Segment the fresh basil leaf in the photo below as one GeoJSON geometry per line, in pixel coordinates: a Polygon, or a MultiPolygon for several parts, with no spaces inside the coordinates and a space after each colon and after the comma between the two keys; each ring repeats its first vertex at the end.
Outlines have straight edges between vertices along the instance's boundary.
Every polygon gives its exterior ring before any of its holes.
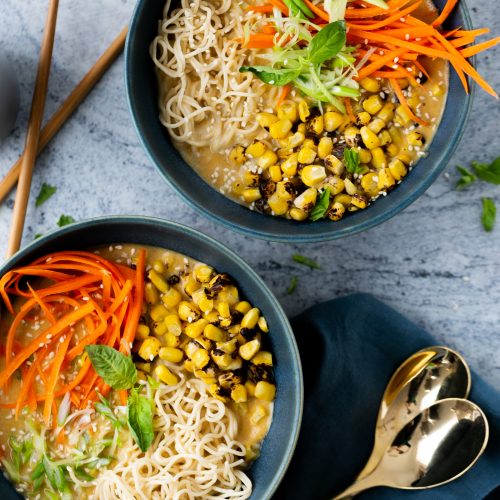
{"type": "Polygon", "coordinates": [[[151,402],[148,398],[140,395],[134,388],[128,398],[127,412],[128,424],[134,438],[141,450],[144,452],[149,448],[154,438],[153,421],[153,412],[151,402]]]}
{"type": "Polygon", "coordinates": [[[459,180],[456,185],[456,189],[459,190],[463,189],[477,180],[477,177],[471,172],[465,168],[460,166],[455,167],[460,174],[461,174],[461,178],[459,180]]]}
{"type": "Polygon", "coordinates": [[[62,214],[64,215],[61,215],[57,223],[58,226],[61,227],[71,224],[75,222],[75,220],[72,216],[66,215],[62,214]]]}
{"type": "Polygon", "coordinates": [[[312,39],[309,45],[309,60],[314,64],[321,64],[337,55],[346,44],[346,29],[344,21],[336,21],[327,25],[318,32],[312,39]]]}
{"type": "Polygon", "coordinates": [[[493,200],[490,198],[483,197],[482,200],[482,210],[481,221],[484,228],[487,232],[492,231],[494,227],[496,219],[496,206],[493,200]]]}
{"type": "Polygon", "coordinates": [[[312,269],[321,269],[320,265],[313,260],[309,258],[299,254],[295,254],[292,256],[292,260],[297,263],[308,267],[312,269]]]}
{"type": "Polygon", "coordinates": [[[108,346],[102,345],[90,345],[85,347],[85,350],[88,354],[94,368],[99,376],[109,385],[116,390],[123,390],[132,388],[137,380],[137,370],[131,358],[108,346]]]}
{"type": "Polygon", "coordinates": [[[290,282],[290,284],[287,290],[287,292],[289,295],[294,293],[297,287],[298,283],[298,279],[296,276],[292,276],[290,282]]]}
{"type": "Polygon", "coordinates": [[[286,68],[279,69],[268,66],[243,66],[238,70],[241,72],[251,72],[257,76],[262,81],[271,85],[280,86],[286,85],[296,79],[300,74],[301,68],[290,69],[286,68]]]}
{"type": "Polygon", "coordinates": [[[364,169],[363,167],[360,167],[360,159],[358,151],[351,148],[345,148],[343,154],[344,158],[344,162],[346,166],[346,168],[350,173],[357,174],[363,173],[364,169]]]}
{"type": "Polygon", "coordinates": [[[498,157],[490,164],[481,164],[477,162],[472,162],[472,166],[478,178],[484,181],[494,184],[499,185],[500,183],[500,157],[498,157]]]}
{"type": "Polygon", "coordinates": [[[309,218],[312,221],[316,221],[320,219],[324,218],[328,210],[330,202],[330,189],[326,188],[321,194],[318,200],[315,205],[311,211],[309,218]]]}
{"type": "Polygon", "coordinates": [[[41,187],[40,191],[36,199],[35,205],[38,207],[40,206],[48,200],[57,190],[58,189],[54,186],[50,185],[46,183],[43,183],[41,187]]]}

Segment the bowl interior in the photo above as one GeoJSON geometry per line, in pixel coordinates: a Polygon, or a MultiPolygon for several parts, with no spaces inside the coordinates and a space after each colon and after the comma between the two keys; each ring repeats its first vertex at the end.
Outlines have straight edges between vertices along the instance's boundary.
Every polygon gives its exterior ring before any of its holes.
{"type": "MultiPolygon", "coordinates": [[[[207,263],[233,276],[244,296],[261,309],[269,324],[272,348],[276,358],[275,376],[278,389],[271,428],[262,446],[261,455],[248,472],[255,487],[251,499],[261,500],[270,498],[283,476],[294,450],[300,426],[302,407],[302,376],[299,356],[291,328],[281,307],[264,283],[247,264],[231,251],[214,240],[183,226],[161,220],[129,217],[115,217],[81,222],[61,229],[37,240],[17,254],[0,269],[0,276],[13,267],[27,263],[50,252],[66,249],[82,249],[114,243],[127,242],[161,247],[173,250],[207,263]]],[[[19,498],[5,480],[0,485],[0,491],[15,498],[19,498]]]]}
{"type": "MultiPolygon", "coordinates": [[[[331,240],[368,229],[390,218],[416,200],[432,183],[445,167],[462,134],[472,97],[465,93],[455,71],[450,71],[449,93],[441,124],[428,151],[428,156],[420,160],[417,166],[399,186],[386,197],[379,199],[367,209],[354,213],[334,224],[329,221],[297,223],[289,220],[263,215],[249,210],[227,199],[203,180],[182,158],[172,144],[167,132],[158,120],[157,97],[158,93],[153,61],[149,58],[149,46],[157,32],[157,24],[162,15],[164,0],[141,0],[137,5],[132,21],[126,48],[126,82],[130,108],[136,129],[145,149],[163,177],[188,204],[207,216],[223,223],[233,229],[253,236],[277,241],[306,242],[331,240]]],[[[471,25],[465,4],[462,0],[446,23],[448,27],[462,26],[469,30],[471,25]]],[[[442,9],[447,0],[435,0],[435,4],[442,9]]]]}

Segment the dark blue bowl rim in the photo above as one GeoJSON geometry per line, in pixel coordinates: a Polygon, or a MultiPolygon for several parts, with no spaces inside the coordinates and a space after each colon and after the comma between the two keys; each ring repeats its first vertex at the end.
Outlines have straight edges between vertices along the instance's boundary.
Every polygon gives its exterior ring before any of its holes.
{"type": "MultiPolygon", "coordinates": [[[[131,49],[138,20],[138,14],[142,2],[139,0],[135,6],[125,47],[125,84],[129,109],[136,132],[143,147],[151,161],[159,173],[176,193],[192,208],[216,223],[220,223],[236,232],[249,236],[270,241],[294,243],[310,243],[330,241],[357,234],[372,228],[390,219],[405,209],[419,198],[433,183],[446,167],[449,159],[456,149],[463,135],[476,90],[474,85],[469,85],[469,92],[466,96],[460,114],[459,125],[449,139],[450,146],[442,152],[432,168],[428,170],[428,175],[402,202],[371,218],[354,226],[347,227],[330,232],[316,234],[312,232],[307,234],[283,234],[277,235],[271,231],[254,229],[234,223],[206,209],[204,205],[195,201],[185,190],[179,188],[173,176],[164,168],[160,164],[152,154],[142,131],[141,125],[137,117],[136,107],[131,95],[131,81],[132,77],[131,62],[131,49]]],[[[472,29],[472,23],[467,5],[466,0],[462,0],[457,4],[464,21],[464,29],[472,29]]],[[[471,62],[475,66],[475,56],[471,62]]],[[[216,190],[218,196],[224,196],[216,190]]]]}
{"type": "Polygon", "coordinates": [[[283,326],[283,330],[290,343],[293,358],[296,369],[295,375],[297,380],[296,397],[294,412],[297,417],[291,424],[289,441],[279,468],[271,483],[267,486],[263,500],[270,499],[281,482],[290,463],[296,447],[300,430],[303,413],[304,387],[302,369],[298,347],[289,320],[277,299],[259,275],[245,261],[229,248],[211,237],[199,231],[178,223],[159,218],[144,216],[122,215],[118,216],[105,216],[86,219],[52,231],[29,243],[0,266],[0,276],[15,266],[56,236],[67,234],[83,229],[97,227],[102,224],[116,223],[122,225],[133,223],[140,223],[155,226],[160,226],[165,229],[172,229],[184,233],[195,241],[201,241],[223,253],[253,278],[278,317],[283,326]]]}

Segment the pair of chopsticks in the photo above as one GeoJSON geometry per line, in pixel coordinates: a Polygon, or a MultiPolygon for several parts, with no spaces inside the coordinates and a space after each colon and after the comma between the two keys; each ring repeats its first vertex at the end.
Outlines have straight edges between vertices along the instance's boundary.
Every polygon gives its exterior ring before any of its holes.
{"type": "Polygon", "coordinates": [[[23,155],[12,167],[0,183],[0,203],[4,199],[19,179],[15,201],[7,254],[8,258],[18,250],[20,246],[29,197],[31,182],[35,161],[37,156],[55,135],[100,79],[123,50],[127,33],[127,27],[123,30],[100,57],[59,108],[49,120],[43,129],[41,129],[52,56],[59,0],[50,0],[44,31],[31,110],[23,155]]]}

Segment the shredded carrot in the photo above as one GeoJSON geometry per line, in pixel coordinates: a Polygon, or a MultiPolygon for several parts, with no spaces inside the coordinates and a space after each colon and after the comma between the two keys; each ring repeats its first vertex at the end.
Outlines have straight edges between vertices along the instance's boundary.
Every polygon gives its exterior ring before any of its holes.
{"type": "Polygon", "coordinates": [[[279,0],[268,0],[271,5],[281,11],[281,13],[287,16],[288,16],[288,9],[284,3],[283,3],[279,0]]]}
{"type": "Polygon", "coordinates": [[[412,120],[418,123],[423,126],[428,126],[429,123],[416,116],[411,109],[408,104],[399,84],[396,79],[389,79],[389,80],[392,87],[394,91],[405,111],[412,120]]]}
{"type": "Polygon", "coordinates": [[[263,13],[272,13],[273,11],[273,6],[271,5],[261,5],[257,6],[249,6],[245,9],[248,11],[258,12],[263,13]]]}
{"type": "Polygon", "coordinates": [[[315,5],[309,0],[304,0],[304,2],[311,11],[324,21],[329,22],[329,16],[327,12],[326,12],[321,8],[316,5],[315,5]]]}
{"type": "Polygon", "coordinates": [[[455,7],[458,2],[458,0],[448,0],[440,14],[432,23],[432,26],[437,26],[435,27],[442,25],[444,21],[448,18],[450,14],[455,7]]]}
{"type": "Polygon", "coordinates": [[[119,396],[121,405],[124,406],[128,405],[127,404],[128,394],[127,390],[121,390],[119,391],[118,392],[119,396]]]}
{"type": "Polygon", "coordinates": [[[275,108],[278,109],[286,99],[292,88],[290,84],[289,84],[282,86],[280,94],[278,100],[277,100],[275,108]]]}
{"type": "Polygon", "coordinates": [[[351,122],[356,123],[356,118],[353,111],[352,106],[351,98],[347,97],[345,97],[344,100],[345,107],[348,115],[351,121],[351,122]]]}
{"type": "Polygon", "coordinates": [[[480,43],[470,47],[464,49],[460,51],[463,57],[467,58],[477,54],[483,51],[500,43],[500,36],[491,40],[480,43]]]}

